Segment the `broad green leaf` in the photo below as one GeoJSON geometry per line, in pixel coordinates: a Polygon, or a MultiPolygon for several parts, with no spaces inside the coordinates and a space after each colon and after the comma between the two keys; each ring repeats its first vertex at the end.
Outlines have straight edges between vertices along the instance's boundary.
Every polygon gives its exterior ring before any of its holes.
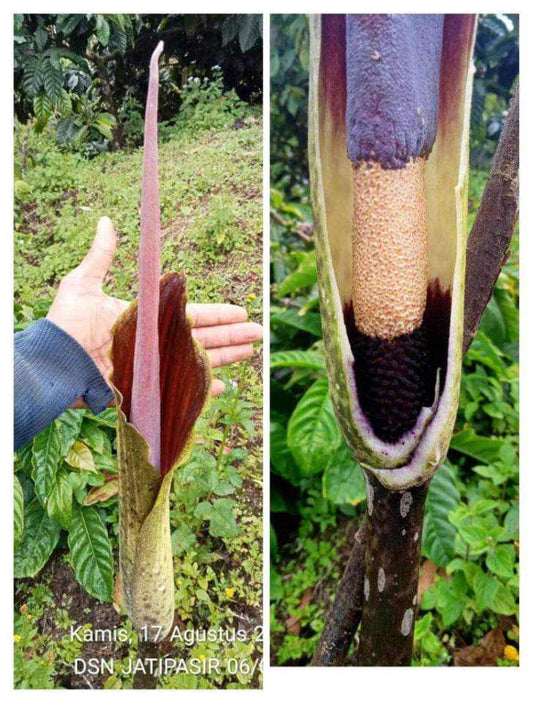
{"type": "Polygon", "coordinates": [[[113,593],[113,558],[111,545],[106,528],[97,510],[92,507],[80,507],[75,505],[72,512],[71,526],[69,531],[68,542],[70,553],[70,559],[77,580],[85,589],[89,593],[100,601],[110,601],[113,593]]]}
{"type": "Polygon", "coordinates": [[[270,356],[270,366],[271,370],[282,368],[287,368],[308,369],[320,371],[325,370],[326,368],[324,359],[315,352],[309,351],[293,350],[291,351],[282,351],[274,353],[270,356]]]}
{"type": "Polygon", "coordinates": [[[83,441],[87,445],[97,453],[99,454],[103,454],[105,449],[105,445],[104,432],[94,423],[86,418],[84,418],[81,428],[80,436],[83,441]]]}
{"type": "Polygon", "coordinates": [[[66,461],[72,468],[84,471],[96,471],[93,456],[89,448],[81,441],[77,440],[73,445],[67,456],[66,461]]]}
{"type": "Polygon", "coordinates": [[[40,121],[46,123],[50,116],[52,112],[53,108],[52,103],[50,99],[46,93],[40,92],[34,97],[33,102],[33,110],[36,118],[40,121]]]}
{"type": "Polygon", "coordinates": [[[504,521],[505,531],[505,535],[506,539],[513,540],[519,540],[519,507],[518,503],[514,503],[509,510],[506,515],[504,521]]]}
{"type": "Polygon", "coordinates": [[[172,534],[171,538],[172,544],[172,550],[174,555],[180,555],[194,545],[196,541],[196,536],[186,524],[182,524],[172,534]]]}
{"type": "Polygon", "coordinates": [[[279,297],[284,297],[292,293],[300,291],[313,285],[317,282],[316,252],[314,250],[306,254],[300,262],[296,270],[290,273],[279,286],[278,293],[279,297]]]}
{"type": "Polygon", "coordinates": [[[293,483],[298,484],[300,477],[299,470],[292,453],[287,444],[287,428],[284,422],[271,419],[270,428],[270,458],[272,470],[283,478],[293,483]]]}
{"type": "Polygon", "coordinates": [[[41,66],[44,87],[48,96],[53,103],[57,102],[60,99],[63,87],[63,73],[61,67],[54,66],[54,64],[48,59],[43,59],[41,66]]]}
{"type": "Polygon", "coordinates": [[[15,550],[16,550],[24,531],[24,496],[22,487],[18,477],[14,474],[14,538],[15,550]]]}
{"type": "Polygon", "coordinates": [[[506,325],[501,310],[494,295],[489,302],[481,319],[479,330],[485,334],[493,343],[499,347],[503,346],[506,340],[506,325]]]}
{"type": "Polygon", "coordinates": [[[34,481],[36,494],[45,506],[54,483],[56,474],[58,469],[60,457],[60,441],[59,434],[56,423],[52,422],[46,429],[34,438],[33,443],[33,468],[32,477],[34,481]]]}
{"type": "Polygon", "coordinates": [[[31,502],[26,505],[24,511],[24,533],[14,557],[14,574],[15,578],[33,577],[43,568],[52,554],[59,540],[60,534],[60,528],[56,521],[49,518],[38,499],[34,498],[31,502]]]}
{"type": "Polygon", "coordinates": [[[29,441],[16,452],[16,470],[20,470],[27,476],[31,476],[33,469],[33,441],[29,441]]]}
{"type": "Polygon", "coordinates": [[[262,16],[255,14],[249,14],[247,15],[237,15],[240,17],[239,38],[240,47],[243,54],[252,48],[261,35],[262,23],[262,16]]]}
{"type": "Polygon", "coordinates": [[[471,428],[468,428],[453,435],[450,444],[450,448],[473,458],[479,461],[489,464],[495,462],[499,457],[500,450],[504,444],[504,439],[484,437],[479,435],[471,428]]]}
{"type": "Polygon", "coordinates": [[[102,426],[109,427],[115,429],[117,424],[116,417],[116,408],[108,408],[101,413],[95,416],[92,415],[88,416],[92,422],[102,426]]]}
{"type": "Polygon", "coordinates": [[[105,453],[103,454],[97,454],[93,455],[93,459],[95,467],[98,471],[115,474],[118,473],[117,459],[115,455],[110,455],[105,453]]]}
{"type": "Polygon", "coordinates": [[[494,299],[497,300],[499,309],[505,322],[506,334],[508,340],[512,343],[517,343],[519,339],[519,310],[517,302],[508,291],[496,288],[494,292],[494,299]]]}
{"type": "Polygon", "coordinates": [[[64,468],[60,468],[56,474],[54,483],[50,492],[47,507],[48,515],[59,523],[64,529],[68,529],[71,521],[73,494],[73,489],[69,477],[69,473],[64,468]]]}
{"type": "Polygon", "coordinates": [[[494,573],[502,577],[507,579],[512,577],[514,573],[514,566],[516,559],[516,555],[514,547],[512,545],[504,544],[496,546],[492,551],[488,553],[486,560],[487,567],[494,573]]]}
{"type": "Polygon", "coordinates": [[[495,346],[489,338],[479,331],[468,353],[469,358],[477,361],[495,372],[499,376],[503,378],[507,375],[507,367],[503,359],[503,355],[499,348],[495,346]]]}
{"type": "Polygon", "coordinates": [[[284,596],[284,592],[283,581],[279,573],[275,569],[273,563],[270,567],[270,601],[276,601],[281,600],[284,596]]]}
{"type": "Polygon", "coordinates": [[[210,519],[212,514],[213,508],[212,504],[208,501],[199,502],[195,508],[194,513],[195,517],[206,520],[210,519]]]}
{"type": "Polygon", "coordinates": [[[476,598],[477,605],[480,610],[489,610],[493,608],[494,600],[498,590],[499,583],[497,579],[486,573],[480,568],[476,573],[473,580],[473,586],[476,598]]]}
{"type": "Polygon", "coordinates": [[[271,321],[272,325],[278,325],[280,324],[289,326],[311,334],[317,337],[321,337],[322,333],[321,318],[319,313],[313,312],[308,312],[302,315],[298,310],[292,309],[287,309],[272,316],[271,321]]]}
{"type": "Polygon", "coordinates": [[[456,529],[448,520],[449,513],[459,505],[460,495],[455,483],[454,470],[448,462],[444,463],[435,474],[430,484],[427,500],[424,520],[422,550],[423,554],[439,566],[446,566],[454,554],[454,546],[456,529]]]}
{"type": "Polygon", "coordinates": [[[68,454],[79,434],[85,412],[85,410],[81,410],[67,409],[56,421],[59,433],[61,448],[61,455],[64,459],[68,454]]]}
{"type": "Polygon", "coordinates": [[[287,438],[288,445],[303,475],[310,476],[322,472],[325,468],[331,456],[337,449],[341,442],[341,436],[336,421],[328,390],[328,382],[327,377],[321,377],[306,392],[297,405],[288,423],[287,438]]]}
{"type": "Polygon", "coordinates": [[[236,505],[235,501],[226,498],[222,498],[214,501],[210,518],[210,522],[209,533],[214,537],[228,538],[238,535],[238,527],[233,512],[234,506],[236,505]]]}
{"type": "Polygon", "coordinates": [[[366,498],[366,485],[362,470],[358,463],[354,460],[347,445],[343,442],[327,463],[323,476],[322,484],[324,497],[336,504],[348,504],[356,505],[366,498]]]}
{"type": "Polygon", "coordinates": [[[498,467],[491,464],[486,465],[480,465],[473,467],[473,471],[479,475],[485,478],[489,479],[493,482],[496,487],[504,483],[508,479],[507,475],[498,469],[498,467]]]}
{"type": "Polygon", "coordinates": [[[103,15],[98,14],[96,17],[96,29],[95,33],[98,40],[104,47],[107,47],[109,41],[110,33],[110,29],[109,25],[107,21],[103,15]]]}
{"type": "Polygon", "coordinates": [[[498,588],[492,602],[491,609],[495,612],[502,615],[512,615],[516,613],[518,609],[515,597],[510,589],[502,584],[499,584],[498,588]]]}

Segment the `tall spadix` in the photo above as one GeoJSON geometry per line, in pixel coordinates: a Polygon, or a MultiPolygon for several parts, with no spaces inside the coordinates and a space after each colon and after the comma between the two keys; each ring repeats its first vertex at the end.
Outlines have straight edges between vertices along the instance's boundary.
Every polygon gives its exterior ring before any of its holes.
{"type": "Polygon", "coordinates": [[[157,470],[161,472],[161,404],[159,334],[158,327],[161,267],[160,260],[160,212],[158,178],[158,131],[157,124],[158,110],[159,58],[163,50],[163,42],[159,42],[151,57],[148,91],[145,113],[141,208],[141,221],[139,263],[139,284],[138,305],[130,420],[144,438],[150,449],[150,461],[157,470]]]}
{"type": "Polygon", "coordinates": [[[315,215],[321,304],[331,392],[340,426],[355,457],[389,487],[398,488],[423,482],[436,469],[446,452],[456,413],[459,387],[466,233],[465,207],[469,105],[471,88],[471,56],[475,23],[474,16],[414,15],[325,15],[311,20],[310,134],[309,139],[313,203],[315,215]]]}

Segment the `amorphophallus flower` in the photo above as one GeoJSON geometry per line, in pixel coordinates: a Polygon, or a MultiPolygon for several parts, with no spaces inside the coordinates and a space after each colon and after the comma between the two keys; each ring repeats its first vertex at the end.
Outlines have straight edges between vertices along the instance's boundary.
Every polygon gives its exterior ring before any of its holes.
{"type": "Polygon", "coordinates": [[[474,15],[412,15],[315,15],[311,21],[309,135],[310,167],[322,316],[331,396],[339,424],[355,458],[389,490],[405,489],[427,481],[446,455],[457,411],[461,370],[465,263],[469,118],[473,71],[472,56],[475,27],[474,15]]]}
{"type": "Polygon", "coordinates": [[[160,215],[158,191],[157,108],[158,96],[158,60],[164,45],[160,43],[152,55],[145,120],[141,213],[140,278],[138,302],[132,304],[119,319],[114,329],[112,350],[113,372],[112,381],[117,401],[120,526],[120,569],[126,609],[135,628],[148,640],[161,640],[171,629],[174,616],[174,579],[169,519],[169,499],[174,469],[185,457],[190,446],[193,428],[209,396],[211,377],[207,356],[192,337],[191,325],[186,315],[185,278],[172,272],[160,279],[160,215]]]}

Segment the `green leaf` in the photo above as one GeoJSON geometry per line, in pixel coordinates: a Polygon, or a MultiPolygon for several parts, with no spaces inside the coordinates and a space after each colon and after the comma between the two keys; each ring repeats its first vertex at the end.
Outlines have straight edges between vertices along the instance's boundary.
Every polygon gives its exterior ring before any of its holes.
{"type": "Polygon", "coordinates": [[[24,511],[24,533],[14,557],[14,574],[15,578],[33,577],[42,569],[52,554],[59,540],[60,534],[60,526],[46,514],[38,499],[34,499],[26,505],[24,511]]]}
{"type": "Polygon", "coordinates": [[[473,580],[473,586],[476,599],[476,604],[479,610],[490,610],[493,608],[494,600],[498,590],[499,582],[481,569],[477,570],[473,580]]]}
{"type": "Polygon", "coordinates": [[[514,615],[518,611],[516,600],[511,590],[502,584],[499,584],[498,588],[494,596],[491,609],[495,612],[502,615],[514,615]]]}
{"type": "Polygon", "coordinates": [[[33,443],[33,470],[32,475],[35,485],[35,491],[41,502],[45,506],[55,481],[55,477],[58,469],[60,457],[60,441],[59,434],[56,423],[52,422],[46,429],[34,438],[33,443]]]}
{"type": "Polygon", "coordinates": [[[62,70],[55,67],[49,59],[45,59],[42,63],[42,67],[43,83],[47,94],[50,100],[54,103],[60,100],[62,96],[63,84],[63,74],[62,70]]]}
{"type": "Polygon", "coordinates": [[[479,330],[485,334],[495,345],[501,348],[506,341],[506,326],[502,312],[494,295],[490,300],[481,319],[479,330]]]}
{"type": "Polygon", "coordinates": [[[516,555],[514,547],[511,545],[503,544],[501,545],[497,545],[492,551],[488,553],[486,560],[487,567],[494,573],[504,578],[511,578],[514,573],[514,566],[516,559],[516,555]]]}
{"type": "Polygon", "coordinates": [[[318,337],[322,337],[321,317],[319,313],[308,312],[302,316],[298,310],[292,309],[288,309],[271,316],[271,322],[274,326],[280,324],[295,328],[318,337]]]}
{"type": "Polygon", "coordinates": [[[109,427],[115,429],[116,427],[116,408],[108,408],[97,416],[90,415],[90,421],[101,426],[109,427]]]}
{"type": "Polygon", "coordinates": [[[322,484],[324,497],[336,504],[348,504],[357,505],[366,498],[366,484],[362,470],[358,463],[354,460],[347,445],[343,442],[327,463],[323,476],[322,484]]]}
{"type": "Polygon", "coordinates": [[[240,21],[239,34],[239,42],[242,53],[245,53],[252,48],[261,35],[262,25],[262,15],[257,14],[238,15],[240,21]]]}
{"type": "Polygon", "coordinates": [[[36,58],[29,59],[24,68],[24,74],[23,81],[24,89],[30,98],[33,98],[39,91],[43,83],[43,73],[42,73],[40,60],[36,58]]]}
{"type": "Polygon", "coordinates": [[[17,451],[15,456],[16,458],[16,471],[21,470],[26,476],[31,476],[33,469],[33,442],[31,439],[17,451]]]}
{"type": "Polygon", "coordinates": [[[49,516],[54,519],[65,529],[69,528],[71,520],[72,509],[73,489],[69,477],[69,472],[60,467],[55,477],[55,481],[49,496],[47,507],[47,511],[49,516]]]}
{"type": "Polygon", "coordinates": [[[238,527],[233,512],[234,506],[237,504],[232,499],[222,498],[214,501],[210,518],[210,523],[209,532],[211,536],[226,538],[233,537],[238,534],[238,527]]]}
{"type": "Polygon", "coordinates": [[[315,352],[298,350],[292,350],[290,351],[282,351],[273,353],[270,357],[270,366],[271,370],[282,368],[287,368],[308,369],[320,371],[325,370],[326,368],[324,359],[315,352]]]}
{"type": "Polygon", "coordinates": [[[328,381],[326,376],[317,380],[306,392],[297,405],[288,423],[287,438],[288,445],[304,476],[311,476],[324,470],[331,456],[340,445],[341,437],[336,421],[328,390],[328,381]]]}
{"type": "Polygon", "coordinates": [[[194,513],[195,516],[210,522],[209,533],[214,537],[228,538],[238,534],[238,527],[233,514],[233,510],[236,504],[234,500],[224,498],[220,498],[211,503],[208,501],[203,501],[196,506],[194,513]]]}
{"type": "Polygon", "coordinates": [[[81,410],[67,409],[56,421],[59,433],[61,448],[61,455],[64,459],[68,454],[80,432],[85,410],[81,410]]]}
{"type": "Polygon", "coordinates": [[[74,505],[68,539],[70,554],[70,560],[74,570],[76,578],[89,594],[101,601],[110,601],[113,593],[113,559],[111,545],[106,528],[97,510],[92,507],[81,507],[74,505]]]}
{"type": "Polygon", "coordinates": [[[24,496],[22,486],[17,476],[14,474],[14,538],[15,550],[16,550],[24,531],[24,496]]]}
{"type": "Polygon", "coordinates": [[[439,566],[446,566],[454,554],[454,546],[456,529],[448,520],[449,513],[459,505],[460,494],[455,484],[455,476],[452,466],[445,461],[435,474],[430,484],[427,500],[424,520],[422,550],[424,555],[439,566]]]}
{"type": "Polygon", "coordinates": [[[298,484],[300,477],[299,469],[287,444],[287,428],[284,421],[277,421],[271,418],[270,429],[270,458],[272,470],[280,476],[293,483],[298,484]]]}
{"type": "Polygon", "coordinates": [[[213,507],[209,501],[202,501],[196,505],[194,512],[195,517],[197,517],[203,520],[208,520],[211,516],[213,507]]]}
{"type": "Polygon", "coordinates": [[[43,92],[39,92],[33,99],[33,110],[36,118],[45,125],[52,113],[53,106],[51,101],[47,94],[43,92]]]}
{"type": "Polygon", "coordinates": [[[281,600],[284,596],[284,592],[283,581],[280,574],[276,571],[273,564],[271,564],[270,569],[270,601],[276,601],[281,600]]]}
{"type": "Polygon", "coordinates": [[[479,436],[473,429],[468,428],[453,435],[450,445],[452,449],[475,459],[488,464],[492,463],[498,459],[500,450],[504,444],[504,440],[502,439],[479,436]]]}
{"type": "Polygon", "coordinates": [[[493,482],[496,487],[504,483],[509,478],[506,474],[499,470],[496,466],[490,464],[488,465],[480,465],[473,467],[473,471],[479,475],[485,478],[489,479],[493,482]]]}
{"type": "Polygon", "coordinates": [[[186,524],[182,524],[172,534],[171,540],[172,544],[172,551],[175,556],[179,555],[186,551],[196,543],[196,536],[186,524]]]}
{"type": "Polygon", "coordinates": [[[518,503],[514,503],[508,511],[506,515],[504,520],[505,532],[505,538],[511,540],[519,540],[519,507],[518,503]]]}
{"type": "Polygon", "coordinates": [[[80,435],[86,445],[87,445],[99,454],[103,454],[105,449],[105,441],[104,432],[94,423],[86,418],[85,418],[82,423],[80,435]]]}
{"type": "Polygon", "coordinates": [[[88,447],[81,441],[77,440],[74,443],[65,460],[72,468],[79,470],[92,472],[96,470],[95,468],[93,456],[88,447]]]}
{"type": "Polygon", "coordinates": [[[103,15],[99,14],[96,17],[96,35],[100,43],[105,47],[107,47],[109,41],[110,33],[110,28],[108,23],[103,15]]]}
{"type": "Polygon", "coordinates": [[[317,280],[316,252],[314,250],[306,254],[300,262],[296,270],[290,273],[279,286],[278,293],[278,297],[284,297],[292,293],[301,291],[303,289],[308,288],[315,284],[317,280]]]}

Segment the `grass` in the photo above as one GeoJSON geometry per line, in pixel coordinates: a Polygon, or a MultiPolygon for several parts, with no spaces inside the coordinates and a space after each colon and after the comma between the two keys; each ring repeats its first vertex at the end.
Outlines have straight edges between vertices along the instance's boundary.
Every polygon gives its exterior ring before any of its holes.
{"type": "MultiPolygon", "coordinates": [[[[261,686],[262,558],[262,364],[258,349],[242,375],[242,386],[236,393],[241,371],[237,366],[215,374],[226,382],[227,391],[212,403],[201,421],[197,437],[203,437],[176,483],[171,508],[176,580],[176,622],[182,631],[223,632],[215,641],[177,642],[163,646],[158,653],[185,662],[182,669],[157,678],[157,688],[248,688],[261,686]],[[224,431],[227,435],[227,452],[216,469],[224,486],[224,498],[200,492],[201,471],[215,463],[224,431]],[[224,507],[232,528],[223,536],[218,536],[211,523],[195,514],[195,508],[202,499],[224,507]],[[203,662],[212,657],[220,661],[220,671],[191,672],[191,661],[203,662]]],[[[262,126],[251,112],[237,125],[216,130],[175,134],[160,145],[160,185],[163,249],[163,271],[182,271],[187,277],[190,302],[230,302],[245,306],[251,320],[261,321],[262,258],[262,126]]],[[[103,154],[88,162],[74,153],[60,153],[48,134],[37,135],[30,128],[20,128],[16,137],[15,268],[15,310],[18,329],[44,314],[62,277],[78,263],[90,245],[98,219],[104,214],[112,218],[119,236],[118,254],[105,283],[106,293],[133,300],[137,289],[137,249],[139,241],[141,150],[103,154]]],[[[88,595],[73,577],[63,532],[60,543],[42,571],[33,579],[18,579],[15,590],[15,685],[19,688],[131,688],[134,676],[126,672],[129,659],[139,656],[137,636],[111,603],[102,603],[88,595]],[[70,625],[89,630],[122,626],[132,635],[128,643],[80,643],[71,639],[70,625]],[[88,661],[95,657],[115,660],[114,672],[73,671],[74,659],[88,661]]],[[[100,504],[116,557],[116,499],[100,504]]]]}

